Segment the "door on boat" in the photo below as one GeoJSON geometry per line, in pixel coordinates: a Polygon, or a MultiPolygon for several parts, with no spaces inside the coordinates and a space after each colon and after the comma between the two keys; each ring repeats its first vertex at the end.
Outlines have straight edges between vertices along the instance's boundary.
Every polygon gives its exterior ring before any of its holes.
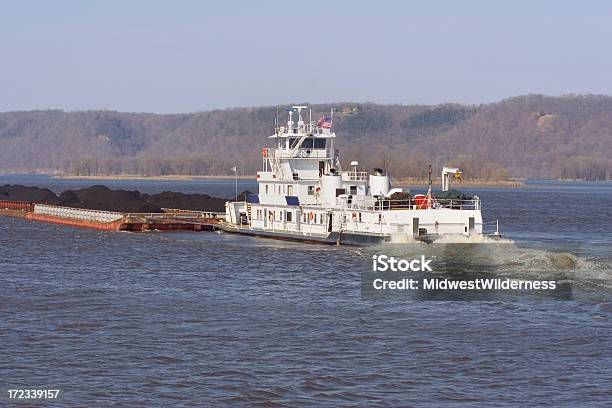
{"type": "Polygon", "coordinates": [[[328,221],[328,225],[327,229],[328,233],[330,233],[332,232],[333,218],[333,214],[332,212],[328,212],[327,215],[328,221]]]}

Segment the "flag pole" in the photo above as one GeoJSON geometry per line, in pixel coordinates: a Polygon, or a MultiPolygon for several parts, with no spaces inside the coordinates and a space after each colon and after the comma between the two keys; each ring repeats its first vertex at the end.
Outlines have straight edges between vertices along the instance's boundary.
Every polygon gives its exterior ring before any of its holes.
{"type": "Polygon", "coordinates": [[[238,201],[238,196],[237,189],[238,191],[237,184],[237,166],[234,166],[235,180],[235,198],[236,196],[235,200],[238,201]]]}

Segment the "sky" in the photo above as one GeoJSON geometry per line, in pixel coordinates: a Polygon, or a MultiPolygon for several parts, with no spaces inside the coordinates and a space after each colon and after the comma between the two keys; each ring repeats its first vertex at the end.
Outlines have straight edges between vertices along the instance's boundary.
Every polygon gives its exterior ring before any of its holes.
{"type": "Polygon", "coordinates": [[[612,94],[612,2],[600,1],[395,1],[263,1],[132,1],[0,0],[0,111],[47,109],[79,110],[104,109],[134,112],[178,113],[247,106],[284,105],[296,102],[319,103],[344,101],[413,104],[462,103],[481,104],[530,93],[553,95],[575,94],[612,94]]]}

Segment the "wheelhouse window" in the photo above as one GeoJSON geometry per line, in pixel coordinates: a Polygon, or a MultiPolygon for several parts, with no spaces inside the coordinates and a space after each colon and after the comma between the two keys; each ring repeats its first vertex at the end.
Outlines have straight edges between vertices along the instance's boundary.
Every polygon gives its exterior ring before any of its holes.
{"type": "Polygon", "coordinates": [[[326,145],[326,139],[317,138],[315,139],[314,140],[314,148],[317,149],[325,149],[326,145]]]}
{"type": "Polygon", "coordinates": [[[314,139],[311,137],[307,137],[302,143],[302,144],[300,147],[304,149],[312,149],[314,145],[314,139]]]}
{"type": "Polygon", "coordinates": [[[295,148],[297,145],[300,139],[298,138],[290,138],[289,140],[289,144],[291,148],[295,148]]]}

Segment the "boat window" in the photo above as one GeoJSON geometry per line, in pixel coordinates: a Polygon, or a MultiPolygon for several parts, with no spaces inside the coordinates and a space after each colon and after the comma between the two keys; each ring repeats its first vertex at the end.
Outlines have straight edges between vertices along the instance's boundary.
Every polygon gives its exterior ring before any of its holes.
{"type": "Polygon", "coordinates": [[[299,138],[290,138],[289,140],[289,144],[291,148],[295,148],[298,142],[299,142],[299,138]]]}
{"type": "Polygon", "coordinates": [[[336,192],[336,197],[338,197],[340,195],[346,194],[346,189],[338,189],[337,187],[336,192]]]}
{"type": "Polygon", "coordinates": [[[319,138],[315,139],[314,140],[314,148],[319,149],[325,149],[326,145],[326,139],[322,139],[319,138]]]}
{"type": "Polygon", "coordinates": [[[350,186],[350,194],[352,195],[356,195],[357,193],[357,186],[350,186]]]}
{"type": "Polygon", "coordinates": [[[267,183],[265,186],[265,194],[269,194],[269,186],[267,183]]]}
{"type": "Polygon", "coordinates": [[[317,224],[318,222],[318,215],[316,212],[314,215],[314,223],[317,224]]]}
{"type": "Polygon", "coordinates": [[[314,186],[308,186],[308,195],[314,195],[314,186]]]}
{"type": "Polygon", "coordinates": [[[312,138],[306,138],[302,143],[301,148],[308,148],[312,149],[314,144],[314,139],[312,138]]]}
{"type": "Polygon", "coordinates": [[[293,185],[288,185],[287,188],[287,194],[288,196],[292,196],[293,194],[293,185]]]}
{"type": "Polygon", "coordinates": [[[292,213],[291,211],[287,211],[286,214],[286,220],[287,222],[291,222],[292,220],[292,213]]]}
{"type": "Polygon", "coordinates": [[[362,222],[362,214],[363,213],[359,212],[359,222],[362,222]]]}

